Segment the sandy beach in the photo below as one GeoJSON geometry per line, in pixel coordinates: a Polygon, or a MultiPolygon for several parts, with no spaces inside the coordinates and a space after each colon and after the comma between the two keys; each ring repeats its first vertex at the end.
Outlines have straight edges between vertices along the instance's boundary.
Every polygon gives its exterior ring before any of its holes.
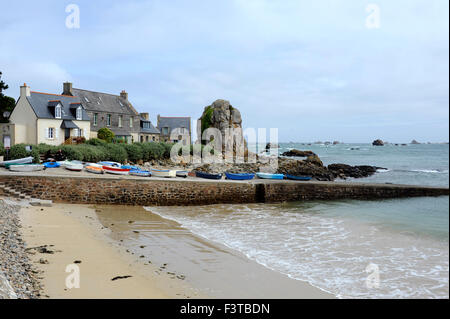
{"type": "Polygon", "coordinates": [[[34,250],[31,260],[42,273],[43,296],[50,298],[232,298],[330,298],[334,297],[304,282],[291,279],[249,260],[243,255],[197,237],[176,223],[164,219],[145,210],[141,207],[69,205],[65,204],[57,204],[52,207],[25,207],[20,210],[19,215],[21,220],[24,240],[29,248],[44,246],[44,250],[34,250]],[[79,267],[80,279],[80,288],[67,289],[66,278],[72,274],[65,271],[68,265],[79,267]],[[145,234],[153,234],[152,241],[146,241],[145,234]]]}
{"type": "Polygon", "coordinates": [[[119,248],[113,246],[108,238],[108,229],[104,228],[97,220],[94,209],[79,205],[56,205],[52,207],[25,207],[19,212],[22,223],[24,239],[29,248],[45,246],[50,253],[36,253],[31,259],[43,273],[43,295],[52,298],[189,298],[196,295],[195,291],[163,274],[155,274],[154,266],[137,262],[132,256],[128,256],[119,248]],[[80,288],[67,289],[66,284],[66,278],[71,274],[65,271],[68,265],[77,265],[80,270],[80,288]],[[132,276],[127,278],[111,279],[132,276]]]}

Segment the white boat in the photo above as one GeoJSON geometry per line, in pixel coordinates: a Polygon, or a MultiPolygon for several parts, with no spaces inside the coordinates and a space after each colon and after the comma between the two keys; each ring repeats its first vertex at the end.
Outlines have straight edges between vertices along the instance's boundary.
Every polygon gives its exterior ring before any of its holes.
{"type": "Polygon", "coordinates": [[[89,167],[93,167],[102,168],[103,166],[103,165],[95,163],[85,163],[84,166],[85,168],[89,167]]]}
{"type": "Polygon", "coordinates": [[[123,169],[119,167],[111,166],[103,166],[104,171],[107,173],[118,175],[128,175],[130,171],[130,169],[123,169]]]}
{"type": "Polygon", "coordinates": [[[9,168],[10,171],[22,172],[26,172],[39,171],[44,170],[44,165],[38,164],[21,164],[17,165],[10,165],[9,168]]]}
{"type": "Polygon", "coordinates": [[[25,158],[17,159],[13,160],[5,161],[0,162],[0,166],[6,166],[12,164],[31,164],[33,160],[33,157],[27,157],[25,158]]]}
{"type": "Polygon", "coordinates": [[[66,161],[59,161],[56,163],[60,164],[60,167],[65,167],[65,166],[73,164],[71,161],[70,161],[64,160],[66,161]]]}
{"type": "Polygon", "coordinates": [[[65,166],[66,169],[72,171],[78,171],[78,172],[83,170],[83,164],[71,163],[65,166]]]}
{"type": "Polygon", "coordinates": [[[166,170],[150,169],[152,176],[157,177],[168,177],[166,178],[176,177],[176,170],[166,170]]]}

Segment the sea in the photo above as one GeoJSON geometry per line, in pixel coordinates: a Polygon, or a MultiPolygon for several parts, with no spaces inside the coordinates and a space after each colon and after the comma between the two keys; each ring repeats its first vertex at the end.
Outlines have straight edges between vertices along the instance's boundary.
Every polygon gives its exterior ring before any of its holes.
{"type": "MultiPolygon", "coordinates": [[[[294,280],[305,281],[340,298],[449,298],[449,196],[361,201],[360,200],[314,201],[270,204],[220,205],[189,207],[152,207],[150,212],[177,223],[191,233],[240,253],[267,268],[285,275],[294,280]]],[[[370,144],[335,144],[279,143],[279,154],[291,149],[310,150],[319,155],[325,165],[333,163],[343,163],[353,165],[372,165],[381,167],[375,175],[367,178],[345,180],[349,182],[366,182],[442,186],[449,187],[449,144],[418,144],[374,146],[370,144]]],[[[264,145],[255,146],[255,151],[262,152],[264,145]]]]}

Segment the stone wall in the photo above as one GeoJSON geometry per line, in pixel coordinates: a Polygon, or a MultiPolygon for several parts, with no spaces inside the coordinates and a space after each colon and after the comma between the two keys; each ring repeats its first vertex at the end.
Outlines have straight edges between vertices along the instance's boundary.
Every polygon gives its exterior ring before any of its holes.
{"type": "Polygon", "coordinates": [[[305,200],[360,199],[374,199],[404,197],[449,195],[449,189],[428,187],[375,184],[323,182],[309,182],[267,181],[255,180],[251,182],[184,180],[138,179],[124,178],[41,176],[0,176],[0,182],[24,194],[37,198],[63,203],[98,204],[155,205],[196,205],[230,203],[245,203],[291,201],[305,200]]]}

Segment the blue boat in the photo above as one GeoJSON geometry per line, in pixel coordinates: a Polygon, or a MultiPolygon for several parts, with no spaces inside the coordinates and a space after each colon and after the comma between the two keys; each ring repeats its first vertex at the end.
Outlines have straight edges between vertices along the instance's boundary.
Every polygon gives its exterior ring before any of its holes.
{"type": "Polygon", "coordinates": [[[129,175],[144,177],[149,177],[151,176],[151,172],[150,171],[146,171],[138,169],[132,169],[129,171],[129,175]]]}
{"type": "Polygon", "coordinates": [[[251,173],[231,173],[225,172],[226,178],[230,180],[250,180],[254,178],[255,174],[251,173]]]}
{"type": "Polygon", "coordinates": [[[106,161],[102,161],[97,164],[104,166],[120,167],[121,167],[121,164],[116,162],[106,161]]]}
{"type": "Polygon", "coordinates": [[[56,162],[46,162],[43,164],[45,168],[56,168],[60,167],[60,164],[56,162]]]}
{"type": "Polygon", "coordinates": [[[304,181],[308,181],[312,179],[312,177],[310,176],[297,176],[286,174],[286,178],[290,180],[304,181]]]}
{"type": "Polygon", "coordinates": [[[197,171],[196,173],[196,177],[208,179],[211,179],[218,180],[222,178],[222,174],[213,174],[201,172],[197,171]]]}
{"type": "Polygon", "coordinates": [[[263,179],[273,179],[280,180],[284,179],[284,174],[279,174],[261,173],[256,173],[257,177],[263,179]]]}
{"type": "Polygon", "coordinates": [[[122,165],[121,168],[124,169],[137,170],[141,170],[136,166],[126,165],[122,165]]]}

